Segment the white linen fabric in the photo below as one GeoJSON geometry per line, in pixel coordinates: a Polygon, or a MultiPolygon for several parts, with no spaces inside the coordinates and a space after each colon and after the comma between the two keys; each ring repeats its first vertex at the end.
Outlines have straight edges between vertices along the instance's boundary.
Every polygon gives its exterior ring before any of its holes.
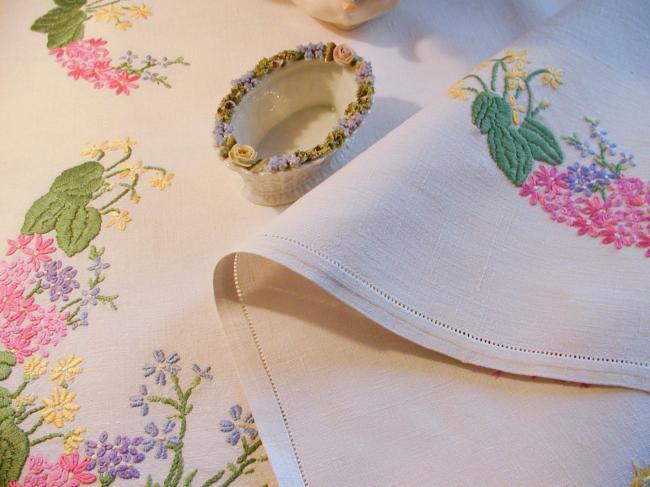
{"type": "MultiPolygon", "coordinates": [[[[603,245],[551,220],[539,207],[533,209],[492,161],[485,138],[472,124],[469,105],[441,96],[294,205],[266,229],[220,261],[215,274],[215,294],[227,334],[238,353],[239,371],[280,483],[290,485],[623,485],[632,459],[648,456],[650,385],[650,272],[641,250],[603,245]],[[417,344],[462,362],[523,376],[498,379],[422,349],[417,344]],[[635,389],[604,387],[581,388],[534,379],[529,376],[635,389]],[[410,343],[378,329],[377,324],[407,339],[410,343]]],[[[550,97],[552,106],[539,117],[559,135],[576,133],[586,116],[600,119],[623,146],[643,155],[649,153],[648,131],[650,56],[647,33],[650,11],[642,1],[615,6],[594,2],[577,2],[508,48],[527,50],[534,61],[564,68],[567,83],[550,97]]],[[[650,167],[639,164],[634,176],[648,179],[650,167]]]]}

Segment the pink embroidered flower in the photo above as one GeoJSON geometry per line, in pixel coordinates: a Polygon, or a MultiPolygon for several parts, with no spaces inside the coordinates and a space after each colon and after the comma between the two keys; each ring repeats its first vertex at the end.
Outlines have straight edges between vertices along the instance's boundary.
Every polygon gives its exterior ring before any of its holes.
{"type": "Polygon", "coordinates": [[[31,284],[35,282],[35,279],[30,278],[32,270],[31,266],[23,258],[16,258],[13,262],[0,261],[0,283],[8,284],[15,283],[22,285],[27,284],[31,284]]]}
{"type": "Polygon", "coordinates": [[[646,258],[650,258],[650,235],[649,235],[645,233],[641,233],[637,234],[637,247],[646,249],[645,254],[646,258]]]}
{"type": "Polygon", "coordinates": [[[580,212],[591,220],[601,226],[603,226],[612,219],[613,214],[612,211],[612,202],[609,197],[605,202],[598,196],[594,196],[590,198],[581,198],[578,200],[580,205],[580,212]]]}
{"type": "Polygon", "coordinates": [[[624,247],[628,247],[634,244],[635,240],[634,234],[625,225],[620,224],[616,225],[611,225],[600,232],[599,236],[603,237],[602,244],[608,244],[613,243],[615,247],[619,250],[624,247]]]}
{"type": "Polygon", "coordinates": [[[114,68],[110,75],[107,75],[106,79],[108,80],[108,88],[115,90],[116,94],[118,95],[122,93],[129,95],[130,93],[130,89],[137,89],[139,86],[136,82],[141,76],[136,74],[130,76],[127,72],[114,68]]]}
{"type": "Polygon", "coordinates": [[[632,178],[621,175],[618,179],[614,180],[611,189],[622,197],[625,203],[630,206],[643,206],[646,195],[643,182],[637,178],[632,178]]]}
{"type": "Polygon", "coordinates": [[[86,467],[91,458],[85,457],[81,460],[78,451],[67,455],[61,455],[56,463],[49,463],[40,455],[34,456],[30,456],[28,463],[29,470],[22,482],[13,482],[9,484],[13,487],[77,487],[94,483],[97,479],[96,475],[86,471],[86,467]]]}
{"type": "Polygon", "coordinates": [[[567,184],[564,180],[566,173],[559,173],[556,167],[552,167],[550,171],[545,167],[547,166],[541,164],[537,171],[533,173],[536,180],[536,185],[544,190],[544,193],[553,195],[557,194],[562,190],[567,188],[567,184]]]}
{"type": "Polygon", "coordinates": [[[91,484],[95,482],[97,478],[96,475],[86,471],[86,467],[90,460],[90,457],[85,457],[80,461],[80,454],[76,451],[68,455],[61,455],[57,464],[62,474],[60,478],[65,479],[61,485],[67,487],[77,487],[83,484],[91,484]]]}
{"type": "Polygon", "coordinates": [[[56,306],[52,305],[47,310],[39,309],[38,312],[33,314],[31,318],[31,323],[37,328],[37,334],[34,341],[40,346],[40,351],[44,356],[48,356],[49,352],[45,346],[48,345],[56,346],[61,338],[67,336],[67,321],[68,313],[62,313],[57,310],[56,306]]]}
{"type": "Polygon", "coordinates": [[[53,259],[48,255],[55,252],[57,248],[52,245],[54,240],[53,238],[44,239],[41,234],[35,234],[34,243],[33,248],[27,248],[24,252],[31,256],[29,260],[32,265],[33,270],[36,271],[40,268],[41,263],[46,263],[51,261],[53,259]]]}
{"type": "Polygon", "coordinates": [[[27,235],[20,234],[15,240],[8,239],[7,242],[9,246],[6,254],[8,256],[12,255],[18,250],[22,251],[26,253],[25,250],[34,237],[33,235],[27,235]]]}
{"type": "Polygon", "coordinates": [[[40,455],[30,456],[28,460],[28,471],[22,482],[13,481],[9,483],[9,487],[48,487],[47,479],[49,470],[51,469],[53,465],[49,463],[40,455]]]}
{"type": "Polygon", "coordinates": [[[9,317],[7,321],[15,323],[19,325],[23,323],[26,318],[33,312],[38,310],[39,306],[34,302],[34,297],[25,298],[21,296],[14,302],[12,312],[9,317]]]}
{"type": "Polygon", "coordinates": [[[8,283],[10,284],[0,283],[0,315],[5,318],[8,318],[19,309],[19,307],[24,289],[16,283],[8,283]]]}
{"type": "Polygon", "coordinates": [[[62,337],[67,336],[67,320],[68,314],[59,312],[56,307],[52,306],[46,310],[37,305],[33,305],[28,320],[12,320],[13,313],[8,321],[0,322],[0,342],[6,349],[14,352],[20,364],[26,358],[37,352],[46,357],[49,356],[49,347],[57,345],[62,337]]]}

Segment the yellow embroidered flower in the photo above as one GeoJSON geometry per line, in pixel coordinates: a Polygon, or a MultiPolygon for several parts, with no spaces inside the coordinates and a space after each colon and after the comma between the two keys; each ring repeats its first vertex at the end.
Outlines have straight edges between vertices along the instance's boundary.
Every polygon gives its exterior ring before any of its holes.
{"type": "Polygon", "coordinates": [[[123,153],[127,153],[137,143],[127,136],[122,139],[118,139],[114,140],[110,143],[109,150],[114,151],[122,151],[123,153]]]}
{"type": "Polygon", "coordinates": [[[57,366],[51,369],[52,374],[49,379],[61,386],[70,382],[84,370],[81,367],[81,359],[73,354],[68,357],[59,359],[57,366]]]}
{"type": "Polygon", "coordinates": [[[69,432],[64,438],[64,453],[69,454],[73,453],[78,450],[79,446],[82,444],[83,440],[82,434],[86,431],[86,427],[79,427],[69,432]]]}
{"type": "Polygon", "coordinates": [[[171,180],[176,176],[172,173],[167,173],[163,175],[162,173],[158,173],[151,181],[151,186],[162,191],[171,185],[171,180]]]}
{"type": "Polygon", "coordinates": [[[463,85],[462,80],[457,81],[448,88],[448,95],[454,99],[467,100],[468,96],[467,91],[463,85]]]}
{"type": "Polygon", "coordinates": [[[127,226],[132,220],[127,210],[119,211],[115,210],[108,213],[111,218],[109,220],[106,224],[106,228],[111,228],[109,227],[116,226],[121,231],[125,231],[127,226]]]}
{"type": "Polygon", "coordinates": [[[630,483],[630,487],[648,487],[650,484],[650,464],[644,468],[639,467],[639,466],[633,464],[634,473],[634,477],[630,483]]]}
{"type": "Polygon", "coordinates": [[[36,402],[37,398],[37,396],[32,394],[33,395],[20,395],[14,399],[14,402],[15,406],[20,407],[32,405],[36,402]]]}
{"type": "Polygon", "coordinates": [[[508,97],[508,102],[512,109],[512,120],[515,125],[518,125],[520,122],[520,117],[519,113],[524,113],[525,109],[518,105],[517,101],[514,95],[510,94],[508,97]]]}
{"type": "Polygon", "coordinates": [[[100,152],[105,152],[108,148],[108,142],[109,141],[105,140],[97,144],[95,144],[87,141],[79,155],[86,157],[94,158],[98,157],[100,152]]]}
{"type": "Polygon", "coordinates": [[[556,90],[558,87],[564,83],[563,76],[563,71],[554,69],[548,65],[547,69],[547,73],[543,74],[542,80],[544,85],[549,85],[552,89],[556,90]]]}
{"type": "Polygon", "coordinates": [[[545,109],[546,109],[550,106],[550,102],[547,100],[542,100],[539,104],[540,108],[545,109]]]}
{"type": "Polygon", "coordinates": [[[118,21],[116,24],[116,28],[122,31],[125,31],[131,28],[134,25],[129,21],[118,21]]]}
{"type": "Polygon", "coordinates": [[[128,178],[132,181],[136,180],[136,176],[143,174],[147,171],[143,166],[142,162],[143,161],[139,160],[133,163],[129,162],[124,162],[119,169],[123,170],[117,176],[122,179],[128,178]]]}
{"type": "Polygon", "coordinates": [[[49,398],[43,400],[43,408],[41,415],[44,421],[58,428],[62,428],[66,422],[74,420],[75,414],[81,407],[73,402],[77,394],[63,388],[58,388],[54,390],[49,398]]]}
{"type": "Polygon", "coordinates": [[[108,23],[114,21],[119,23],[119,17],[123,12],[121,7],[117,7],[114,5],[109,5],[99,8],[94,16],[96,20],[101,22],[108,23]]]}
{"type": "Polygon", "coordinates": [[[146,20],[152,13],[148,6],[144,4],[125,7],[131,17],[135,19],[142,19],[146,20]]]}
{"type": "Polygon", "coordinates": [[[504,77],[506,81],[507,87],[510,91],[516,88],[525,89],[525,84],[523,80],[528,73],[525,69],[521,69],[516,66],[511,70],[505,72],[504,77]]]}
{"type": "Polygon", "coordinates": [[[521,69],[524,64],[530,64],[530,60],[528,58],[528,53],[526,48],[524,50],[517,52],[508,49],[505,53],[504,63],[509,64],[515,64],[521,69]]]}
{"type": "Polygon", "coordinates": [[[48,365],[47,360],[42,357],[38,356],[31,356],[26,360],[23,371],[24,379],[29,381],[37,379],[46,372],[48,365]]]}
{"type": "Polygon", "coordinates": [[[137,193],[133,193],[130,198],[131,200],[132,201],[137,204],[140,202],[141,198],[137,193]]]}
{"type": "Polygon", "coordinates": [[[491,65],[493,65],[492,64],[491,60],[487,60],[485,61],[473,68],[473,72],[478,72],[491,65]]]}

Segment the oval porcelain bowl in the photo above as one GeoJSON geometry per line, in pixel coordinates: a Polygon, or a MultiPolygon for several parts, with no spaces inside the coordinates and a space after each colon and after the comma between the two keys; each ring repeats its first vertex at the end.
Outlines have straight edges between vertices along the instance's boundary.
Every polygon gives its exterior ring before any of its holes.
{"type": "Polygon", "coordinates": [[[331,174],[339,165],[332,156],[357,129],[370,109],[374,90],[374,78],[371,65],[344,45],[337,46],[332,42],[300,46],[296,49],[283,51],[269,58],[262,59],[253,70],[233,82],[232,90],[222,101],[217,111],[214,134],[217,147],[228,167],[241,175],[245,183],[243,193],[253,203],[268,206],[286,205],[293,202],[331,174]]]}

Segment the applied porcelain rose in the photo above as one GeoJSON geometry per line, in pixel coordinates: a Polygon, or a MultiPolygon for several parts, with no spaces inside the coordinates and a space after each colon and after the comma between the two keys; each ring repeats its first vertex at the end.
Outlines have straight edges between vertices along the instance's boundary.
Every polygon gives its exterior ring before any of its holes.
{"type": "Polygon", "coordinates": [[[345,29],[352,29],[369,20],[382,15],[388,12],[397,6],[399,0],[293,0],[294,3],[305,10],[312,16],[320,20],[334,24],[340,28],[345,29]]]}

